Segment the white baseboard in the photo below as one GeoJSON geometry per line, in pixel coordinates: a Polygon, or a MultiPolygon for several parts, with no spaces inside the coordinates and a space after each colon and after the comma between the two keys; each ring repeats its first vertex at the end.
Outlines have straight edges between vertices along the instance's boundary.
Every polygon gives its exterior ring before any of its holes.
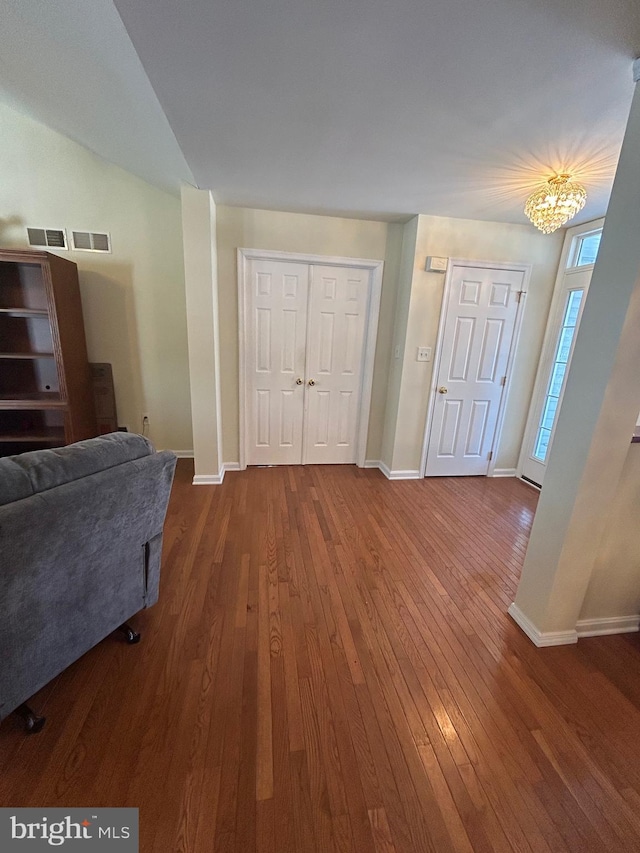
{"type": "Polygon", "coordinates": [[[193,485],[221,485],[224,480],[225,473],[229,471],[237,471],[241,470],[239,462],[227,462],[222,465],[221,471],[217,474],[203,475],[194,475],[192,482],[193,485]]]}
{"type": "MultiPolygon", "coordinates": [[[[390,470],[384,462],[378,461],[376,464],[379,469],[387,479],[391,480],[414,479],[420,479],[420,474],[419,470],[390,470]]],[[[365,467],[375,467],[374,464],[365,463],[365,467]]]]}
{"type": "Polygon", "coordinates": [[[380,469],[381,463],[379,460],[365,460],[363,468],[368,469],[380,469]]]}
{"type": "Polygon", "coordinates": [[[222,484],[224,477],[224,467],[219,474],[205,475],[194,475],[192,482],[193,485],[218,485],[222,484]]]}
{"type": "Polygon", "coordinates": [[[416,479],[420,479],[420,470],[393,470],[388,475],[389,479],[393,480],[416,479]]]}
{"type": "Polygon", "coordinates": [[[640,615],[630,615],[621,617],[607,617],[591,619],[579,620],[576,626],[578,637],[589,637],[627,633],[637,632],[640,628],[640,615]]]}
{"type": "Polygon", "coordinates": [[[509,614],[522,630],[537,647],[546,647],[573,644],[577,642],[578,638],[578,632],[573,630],[550,632],[541,632],[521,610],[514,601],[507,610],[509,614]]]}
{"type": "Polygon", "coordinates": [[[170,450],[174,455],[179,458],[194,458],[194,450],[170,450]]]}
{"type": "Polygon", "coordinates": [[[490,476],[493,477],[516,477],[516,468],[506,468],[502,469],[496,468],[490,476]]]}

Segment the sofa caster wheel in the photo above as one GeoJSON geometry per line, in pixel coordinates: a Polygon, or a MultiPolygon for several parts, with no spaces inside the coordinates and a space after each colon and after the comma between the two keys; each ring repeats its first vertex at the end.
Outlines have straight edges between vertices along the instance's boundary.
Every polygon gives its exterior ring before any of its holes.
{"type": "Polygon", "coordinates": [[[141,637],[140,633],[136,632],[131,626],[126,623],[121,625],[118,630],[125,634],[126,642],[129,644],[136,644],[140,641],[141,637]]]}
{"type": "Polygon", "coordinates": [[[23,720],[26,734],[35,734],[40,732],[43,728],[47,718],[37,715],[27,704],[23,704],[16,709],[16,714],[20,716],[23,720]]]}

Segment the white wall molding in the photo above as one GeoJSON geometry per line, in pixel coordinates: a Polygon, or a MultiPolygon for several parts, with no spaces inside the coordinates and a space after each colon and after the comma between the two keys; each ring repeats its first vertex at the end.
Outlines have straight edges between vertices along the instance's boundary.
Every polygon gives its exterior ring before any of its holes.
{"type": "Polygon", "coordinates": [[[508,613],[516,623],[529,638],[537,647],[547,647],[573,644],[577,642],[578,638],[578,632],[573,630],[550,632],[541,632],[534,624],[520,609],[515,603],[512,603],[508,609],[508,613]]]}
{"type": "Polygon", "coordinates": [[[576,626],[578,637],[589,637],[618,634],[636,632],[640,630],[640,615],[630,615],[619,617],[609,617],[579,620],[576,626]]]}
{"type": "Polygon", "coordinates": [[[385,477],[390,480],[420,479],[420,471],[416,469],[414,470],[392,470],[382,461],[371,461],[365,463],[365,467],[378,467],[385,477]]]}
{"type": "Polygon", "coordinates": [[[365,460],[364,464],[362,467],[370,469],[379,469],[382,463],[378,460],[365,460]]]}
{"type": "Polygon", "coordinates": [[[194,458],[194,450],[173,450],[172,448],[171,452],[178,458],[194,458]]]}
{"type": "Polygon", "coordinates": [[[218,475],[195,475],[192,481],[192,485],[218,485],[222,484],[224,477],[224,467],[218,475]]]}
{"type": "Polygon", "coordinates": [[[387,475],[386,471],[382,471],[391,480],[402,480],[421,479],[421,475],[419,470],[415,469],[411,470],[391,470],[387,475]]]}
{"type": "Polygon", "coordinates": [[[516,468],[495,468],[489,476],[496,478],[503,477],[516,477],[516,468]]]}
{"type": "Polygon", "coordinates": [[[226,472],[233,471],[238,471],[242,469],[238,462],[225,462],[222,466],[218,474],[206,475],[195,475],[192,481],[192,485],[220,485],[223,483],[226,472]]]}

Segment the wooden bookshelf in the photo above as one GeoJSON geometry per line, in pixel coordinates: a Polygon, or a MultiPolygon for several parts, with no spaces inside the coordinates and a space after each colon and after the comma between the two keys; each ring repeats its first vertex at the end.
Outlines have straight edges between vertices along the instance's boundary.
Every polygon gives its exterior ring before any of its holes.
{"type": "Polygon", "coordinates": [[[62,446],[97,434],[90,370],[88,363],[76,264],[49,253],[24,250],[0,250],[0,457],[36,448],[62,446]]]}

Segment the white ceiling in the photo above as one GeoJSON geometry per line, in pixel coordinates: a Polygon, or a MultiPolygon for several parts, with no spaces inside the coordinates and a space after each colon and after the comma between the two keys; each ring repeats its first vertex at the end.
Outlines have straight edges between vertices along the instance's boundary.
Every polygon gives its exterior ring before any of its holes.
{"type": "Polygon", "coordinates": [[[578,221],[587,221],[605,212],[633,89],[631,63],[640,52],[640,3],[636,0],[193,0],[115,0],[124,28],[110,0],[3,0],[0,73],[9,96],[30,113],[119,164],[164,187],[193,178],[198,186],[212,189],[216,200],[227,204],[393,219],[420,213],[526,223],[522,210],[525,198],[540,180],[557,170],[571,171],[586,184],[590,200],[578,221]],[[4,6],[11,12],[8,30],[4,6]]]}
{"type": "Polygon", "coordinates": [[[160,187],[175,192],[181,181],[194,183],[194,179],[113,3],[108,0],[0,0],[0,100],[84,145],[107,159],[160,187]]]}

